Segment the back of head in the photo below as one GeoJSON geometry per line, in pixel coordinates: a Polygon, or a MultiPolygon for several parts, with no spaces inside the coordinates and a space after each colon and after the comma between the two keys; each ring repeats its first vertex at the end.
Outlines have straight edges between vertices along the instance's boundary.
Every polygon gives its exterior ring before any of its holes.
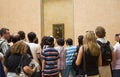
{"type": "Polygon", "coordinates": [[[105,30],[102,26],[98,26],[95,30],[96,36],[99,38],[104,38],[106,34],[105,30]]]}
{"type": "Polygon", "coordinates": [[[47,43],[49,46],[53,46],[54,44],[54,38],[49,36],[47,39],[47,43]]]}
{"type": "Polygon", "coordinates": [[[43,46],[48,44],[47,43],[48,36],[44,36],[43,38],[42,36],[41,45],[41,49],[43,49],[43,46]]]}
{"type": "Polygon", "coordinates": [[[65,41],[63,40],[65,39],[60,38],[57,40],[57,44],[60,46],[64,46],[65,41]]]}
{"type": "Polygon", "coordinates": [[[120,34],[115,34],[115,41],[119,42],[119,36],[120,34]]]}
{"type": "Polygon", "coordinates": [[[36,34],[34,32],[30,32],[29,34],[28,32],[28,36],[27,34],[29,42],[34,42],[35,37],[36,39],[36,34]]]}
{"type": "Polygon", "coordinates": [[[73,45],[73,40],[70,38],[69,37],[66,41],[66,44],[69,45],[73,45]]]}
{"type": "Polygon", "coordinates": [[[38,44],[39,41],[37,37],[36,37],[33,42],[37,44],[38,44]]]}
{"type": "Polygon", "coordinates": [[[78,41],[79,45],[83,45],[83,35],[81,35],[78,37],[78,41]]]}
{"type": "Polygon", "coordinates": [[[27,53],[28,46],[27,45],[24,41],[19,41],[15,43],[11,48],[12,49],[11,53],[14,54],[23,55],[27,53]]]}
{"type": "Polygon", "coordinates": [[[18,33],[20,37],[20,40],[25,40],[25,32],[23,31],[19,31],[18,33]]]}
{"type": "Polygon", "coordinates": [[[20,38],[19,34],[15,33],[12,35],[12,42],[15,43],[18,41],[20,41],[20,38]]]}
{"type": "Polygon", "coordinates": [[[89,49],[93,56],[94,55],[96,56],[99,55],[100,51],[99,53],[100,50],[97,44],[95,35],[93,31],[87,31],[83,39],[83,45],[85,48],[85,50],[88,50],[89,49]]]}

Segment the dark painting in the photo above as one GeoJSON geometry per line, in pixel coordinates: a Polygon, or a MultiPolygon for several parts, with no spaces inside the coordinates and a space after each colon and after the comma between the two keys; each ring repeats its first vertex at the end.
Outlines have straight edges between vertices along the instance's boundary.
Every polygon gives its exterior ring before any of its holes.
{"type": "Polygon", "coordinates": [[[56,39],[63,38],[64,38],[64,24],[53,24],[53,35],[56,39]]]}

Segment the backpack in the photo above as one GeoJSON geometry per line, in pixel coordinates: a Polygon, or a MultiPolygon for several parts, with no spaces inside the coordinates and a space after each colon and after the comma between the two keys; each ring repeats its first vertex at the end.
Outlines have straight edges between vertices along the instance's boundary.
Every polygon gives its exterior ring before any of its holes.
{"type": "Polygon", "coordinates": [[[112,51],[110,47],[110,42],[108,40],[107,43],[103,43],[99,41],[96,42],[100,45],[100,47],[102,54],[102,66],[106,66],[110,64],[111,64],[112,58],[112,51]]]}

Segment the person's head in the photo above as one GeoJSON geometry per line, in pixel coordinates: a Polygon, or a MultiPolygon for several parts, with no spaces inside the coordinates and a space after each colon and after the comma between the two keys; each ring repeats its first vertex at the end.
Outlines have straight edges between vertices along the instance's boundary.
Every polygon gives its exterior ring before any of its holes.
{"type": "Polygon", "coordinates": [[[79,46],[83,45],[83,35],[79,35],[81,36],[78,36],[78,40],[79,46]]]}
{"type": "Polygon", "coordinates": [[[104,38],[106,35],[105,29],[101,26],[98,26],[95,30],[96,36],[99,38],[104,38]]]}
{"type": "Polygon", "coordinates": [[[12,34],[11,36],[10,34],[9,39],[7,39],[7,42],[10,43],[12,42],[12,34]]]}
{"type": "Polygon", "coordinates": [[[119,40],[119,36],[120,34],[115,34],[115,41],[118,42],[119,40]]]}
{"type": "Polygon", "coordinates": [[[18,54],[22,55],[27,54],[27,50],[28,48],[27,44],[23,41],[19,41],[15,43],[11,48],[11,53],[14,54],[18,54]]]}
{"type": "Polygon", "coordinates": [[[57,44],[60,46],[64,46],[65,41],[63,40],[65,39],[60,38],[57,40],[57,44]]]}
{"type": "Polygon", "coordinates": [[[39,43],[37,42],[39,42],[37,37],[36,37],[33,42],[37,44],[39,43]]]}
{"type": "Polygon", "coordinates": [[[15,33],[13,34],[12,35],[12,42],[15,43],[19,41],[20,41],[20,37],[19,34],[15,33]]]}
{"type": "Polygon", "coordinates": [[[100,50],[97,44],[95,34],[93,31],[87,31],[83,39],[83,45],[85,48],[85,50],[88,50],[89,49],[93,56],[94,55],[96,55],[94,56],[99,55],[100,51],[100,50]]]}
{"type": "Polygon", "coordinates": [[[19,31],[18,33],[20,37],[20,40],[25,40],[25,32],[23,31],[19,31]]]}
{"type": "Polygon", "coordinates": [[[30,34],[29,32],[27,36],[29,41],[30,42],[34,42],[35,37],[36,39],[36,34],[34,32],[30,32],[30,34]]]}
{"type": "Polygon", "coordinates": [[[71,45],[73,45],[73,40],[70,38],[69,37],[66,41],[66,44],[70,46],[71,45]]]}
{"type": "Polygon", "coordinates": [[[47,43],[49,47],[50,46],[54,47],[54,38],[49,36],[47,39],[47,43]]]}
{"type": "Polygon", "coordinates": [[[10,38],[10,34],[9,29],[5,28],[3,28],[0,30],[1,36],[1,37],[7,40],[10,38]]]}
{"type": "Polygon", "coordinates": [[[43,49],[43,46],[48,44],[47,43],[48,36],[44,36],[43,38],[42,36],[41,45],[41,49],[43,49]]]}

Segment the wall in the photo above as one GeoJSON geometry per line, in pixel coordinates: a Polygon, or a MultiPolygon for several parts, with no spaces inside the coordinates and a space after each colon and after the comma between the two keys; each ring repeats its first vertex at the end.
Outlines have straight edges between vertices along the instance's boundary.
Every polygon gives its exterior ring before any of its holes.
{"type": "MultiPolygon", "coordinates": [[[[88,30],[94,30],[98,25],[105,27],[107,34],[106,38],[112,42],[113,45],[115,43],[114,38],[114,34],[116,33],[120,33],[120,21],[119,23],[120,17],[120,1],[118,0],[73,0],[74,2],[74,28],[69,26],[73,26],[72,13],[72,0],[45,0],[48,1],[45,5],[47,10],[45,11],[46,13],[45,18],[47,18],[47,16],[49,16],[49,19],[45,19],[47,21],[44,23],[45,27],[49,27],[46,29],[50,31],[46,31],[45,34],[46,36],[49,32],[51,35],[52,31],[51,27],[52,23],[59,23],[63,23],[64,22],[66,26],[65,28],[66,38],[69,37],[73,37],[73,34],[74,34],[74,36],[76,42],[77,44],[77,39],[78,35],[83,34],[88,30]],[[74,30],[74,32],[75,33],[73,33],[73,28],[74,30]],[[54,16],[58,15],[57,16],[57,17],[54,16]],[[53,22],[51,23],[49,21],[53,22]],[[63,9],[65,10],[62,10],[63,9]],[[48,14],[47,13],[48,11],[48,14]],[[60,22],[57,22],[58,21],[60,22]]],[[[31,31],[32,31],[36,32],[39,38],[41,38],[40,33],[41,35],[41,27],[40,23],[41,19],[40,8],[40,1],[42,0],[0,0],[0,29],[4,25],[10,29],[11,31],[11,33],[16,32],[20,30],[24,30],[27,33],[31,31]]]]}
{"type": "MultiPolygon", "coordinates": [[[[119,22],[120,18],[120,0],[74,0],[74,23],[75,39],[77,39],[77,36],[81,34],[83,34],[86,32],[84,31],[91,30],[95,30],[96,26],[102,26],[106,29],[107,35],[106,34],[106,39],[110,40],[112,43],[113,44],[115,43],[114,39],[114,35],[117,33],[120,33],[120,20],[119,22]]],[[[77,43],[77,40],[76,41],[77,43]]]]}
{"type": "Polygon", "coordinates": [[[20,30],[22,30],[26,32],[27,33],[31,31],[33,31],[38,34],[36,35],[38,36],[40,40],[41,35],[40,37],[41,34],[40,29],[41,31],[40,26],[40,0],[0,0],[0,28],[3,27],[7,27],[9,28],[11,33],[18,32],[20,30]]]}
{"type": "Polygon", "coordinates": [[[43,2],[43,17],[44,17],[43,19],[44,33],[43,35],[52,35],[52,29],[53,31],[52,25],[55,24],[64,23],[65,29],[64,34],[65,32],[65,39],[68,38],[73,38],[73,5],[72,0],[42,0],[43,2]]]}

